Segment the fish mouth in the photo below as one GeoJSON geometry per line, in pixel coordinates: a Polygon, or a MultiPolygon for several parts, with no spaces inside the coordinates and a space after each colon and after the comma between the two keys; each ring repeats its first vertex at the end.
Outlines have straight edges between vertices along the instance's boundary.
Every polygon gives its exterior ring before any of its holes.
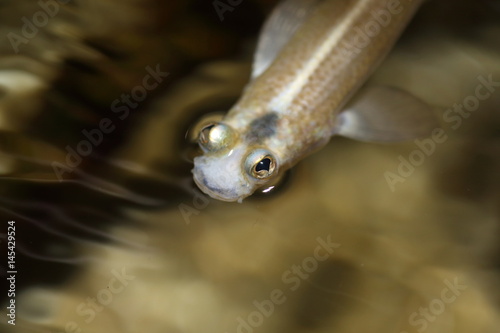
{"type": "Polygon", "coordinates": [[[245,172],[242,168],[242,161],[245,157],[247,153],[246,147],[235,147],[229,151],[218,154],[205,154],[194,158],[193,179],[200,190],[215,199],[228,202],[232,202],[236,201],[240,202],[253,193],[255,184],[246,176],[245,172]]]}
{"type": "Polygon", "coordinates": [[[194,181],[200,190],[204,193],[215,199],[222,201],[229,202],[233,202],[237,201],[241,203],[243,199],[250,195],[250,194],[243,195],[239,195],[236,191],[217,187],[209,185],[207,180],[205,176],[201,173],[196,171],[196,169],[193,169],[194,181]]]}

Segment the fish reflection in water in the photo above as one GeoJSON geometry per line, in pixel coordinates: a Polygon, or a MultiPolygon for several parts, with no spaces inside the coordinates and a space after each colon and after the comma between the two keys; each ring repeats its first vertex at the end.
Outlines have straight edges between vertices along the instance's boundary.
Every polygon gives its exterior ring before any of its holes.
{"type": "MultiPolygon", "coordinates": [[[[276,331],[347,332],[367,330],[378,332],[496,332],[499,324],[498,297],[498,123],[498,92],[494,92],[457,130],[444,128],[449,139],[391,191],[383,175],[386,171],[397,172],[400,155],[406,157],[418,147],[413,142],[388,146],[360,143],[337,137],[316,154],[297,164],[284,189],[264,197],[250,197],[240,206],[209,199],[197,191],[191,179],[190,147],[184,139],[185,130],[206,113],[228,109],[240,95],[250,69],[246,62],[206,62],[183,76],[173,76],[169,86],[137,110],[138,117],[117,135],[127,139],[114,141],[112,148],[99,147],[62,183],[55,177],[50,163],[66,159],[65,146],[79,140],[80,128],[43,109],[43,103],[31,106],[31,116],[15,123],[16,131],[2,133],[3,170],[2,220],[17,220],[19,265],[16,327],[0,322],[2,332],[129,332],[203,332],[276,331]],[[330,252],[316,251],[319,239],[339,245],[330,252]],[[38,113],[67,125],[51,127],[38,113]],[[270,299],[278,299],[268,317],[270,299]]],[[[436,28],[425,19],[449,11],[439,2],[426,3],[407,35],[370,79],[370,83],[396,86],[446,110],[475,92],[477,75],[500,77],[497,51],[487,43],[488,29],[469,30],[484,37],[469,41],[447,33],[429,34],[436,28]]],[[[37,71],[39,99],[52,106],[64,105],[75,119],[86,124],[106,115],[88,112],[88,100],[68,99],[64,85],[81,78],[73,64],[52,67],[56,74],[37,71]]],[[[102,84],[97,91],[85,90],[108,110],[108,103],[134,86],[107,91],[102,84]]]]}

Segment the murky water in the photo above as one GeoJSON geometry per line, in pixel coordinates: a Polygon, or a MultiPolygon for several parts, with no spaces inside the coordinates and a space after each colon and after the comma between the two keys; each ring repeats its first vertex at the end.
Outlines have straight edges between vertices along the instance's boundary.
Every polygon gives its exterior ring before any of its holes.
{"type": "Polygon", "coordinates": [[[251,55],[260,24],[275,1],[214,1],[88,1],[76,2],[4,2],[0,8],[0,30],[6,37],[0,46],[0,192],[1,245],[6,249],[9,233],[16,245],[2,254],[1,332],[356,332],[413,333],[498,332],[500,321],[499,263],[500,107],[500,2],[429,1],[371,81],[400,87],[435,105],[442,124],[430,138],[393,145],[378,145],[337,138],[295,167],[271,193],[259,193],[240,204],[215,201],[201,194],[193,183],[190,171],[197,148],[189,139],[189,130],[203,115],[227,110],[237,99],[248,79],[251,55]]]}

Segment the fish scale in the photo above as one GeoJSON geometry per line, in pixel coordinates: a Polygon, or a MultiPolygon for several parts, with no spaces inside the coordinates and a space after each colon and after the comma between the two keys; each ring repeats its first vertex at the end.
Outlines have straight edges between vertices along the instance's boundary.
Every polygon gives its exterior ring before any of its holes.
{"type": "Polygon", "coordinates": [[[200,142],[205,154],[194,159],[194,180],[202,190],[217,199],[228,201],[240,201],[258,188],[324,145],[336,134],[368,141],[397,141],[425,135],[436,126],[430,107],[410,94],[387,87],[359,90],[389,52],[412,17],[423,1],[351,0],[287,0],[277,7],[264,27],[256,53],[252,78],[239,100],[221,121],[223,140],[218,144],[200,142]],[[261,158],[271,158],[276,166],[266,177],[254,177],[252,171],[259,159],[253,161],[255,151],[262,152],[261,158]],[[266,123],[261,121],[258,127],[252,126],[259,119],[271,119],[270,114],[277,115],[275,121],[266,123]],[[412,105],[413,114],[404,115],[401,105],[412,105]],[[401,124],[401,128],[384,128],[384,124],[401,124]],[[368,97],[372,99],[374,103],[365,103],[368,97]],[[359,44],[363,37],[364,45],[359,44]],[[304,20],[298,23],[292,20],[304,20]]]}

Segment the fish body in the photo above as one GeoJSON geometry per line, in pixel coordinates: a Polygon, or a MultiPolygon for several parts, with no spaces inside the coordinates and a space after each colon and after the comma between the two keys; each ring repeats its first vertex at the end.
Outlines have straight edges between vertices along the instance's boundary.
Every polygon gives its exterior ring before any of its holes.
{"type": "Polygon", "coordinates": [[[332,136],[337,134],[368,141],[398,141],[420,136],[436,123],[427,105],[407,93],[387,87],[373,87],[360,89],[390,50],[422,2],[417,0],[401,2],[388,0],[288,0],[278,6],[266,23],[259,41],[251,79],[238,102],[232,107],[220,123],[212,124],[202,130],[199,142],[205,154],[195,158],[193,172],[195,181],[202,191],[219,200],[240,201],[309,154],[324,146],[332,136]],[[412,128],[415,122],[426,125],[412,128]]]}

